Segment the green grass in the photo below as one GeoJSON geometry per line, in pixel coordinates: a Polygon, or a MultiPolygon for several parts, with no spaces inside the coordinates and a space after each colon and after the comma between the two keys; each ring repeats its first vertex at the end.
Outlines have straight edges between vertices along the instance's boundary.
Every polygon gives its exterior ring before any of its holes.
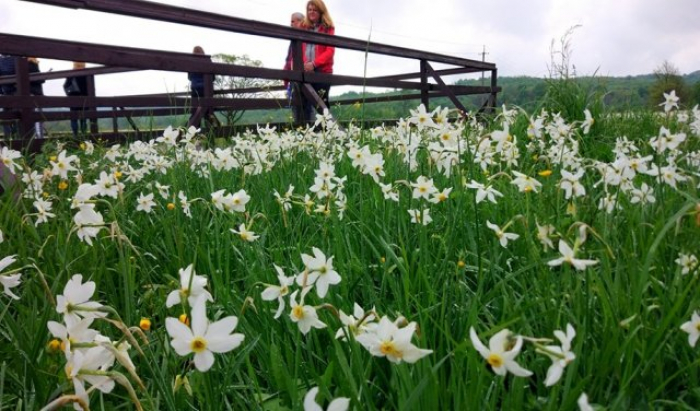
{"type": "MultiPolygon", "coordinates": [[[[106,161],[102,146],[89,156],[76,147],[65,148],[80,157],[82,182],[94,182],[102,171],[121,171],[125,187],[117,199],[101,198],[96,205],[108,225],[89,246],[79,240],[73,228],[70,200],[77,188],[76,173],[70,173],[67,190],[58,189],[59,177],[47,177],[43,188],[57,217],[35,227],[31,198],[16,200],[8,193],[0,197],[0,258],[16,254],[19,261],[5,270],[24,267],[18,302],[0,295],[0,409],[37,409],[74,390],[64,371],[65,356],[49,350],[48,320],[62,321],[51,302],[76,272],[97,284],[94,299],[113,308],[127,326],[137,326],[142,316],[153,321],[141,354],[129,351],[146,389],[135,389],[143,409],[257,409],[278,410],[301,409],[305,393],[313,386],[321,387],[317,401],[326,406],[333,397],[348,397],[357,410],[506,409],[573,410],[583,391],[592,402],[608,409],[694,409],[700,405],[697,351],[679,328],[699,306],[697,270],[686,276],[674,261],[680,253],[698,252],[694,153],[698,148],[697,138],[686,124],[648,112],[598,116],[590,134],[584,135],[573,118],[562,117],[573,127],[566,146],[578,145],[586,195],[568,201],[559,187],[561,163],[549,150],[555,142],[546,131],[541,146],[529,145],[526,129],[537,113],[518,113],[509,128],[519,150],[518,165],[509,165],[497,156],[485,172],[475,160],[473,149],[492,130],[503,129],[500,117],[481,131],[474,123],[458,128],[460,147],[450,174],[441,173],[429,154],[439,135],[428,131],[388,129],[385,137],[375,129],[283,134],[238,136],[227,143],[240,165],[227,172],[207,164],[197,165],[183,149],[154,145],[152,153],[174,161],[164,174],[153,170],[140,182],[127,182],[128,165],[138,169],[145,164],[133,156],[106,161]],[[419,325],[412,343],[433,353],[413,364],[395,364],[371,354],[358,343],[333,338],[341,323],[332,309],[318,308],[319,318],[328,326],[302,335],[289,316],[289,307],[277,321],[273,317],[278,302],[261,300],[262,283],[277,284],[276,264],[291,276],[304,270],[301,253],[310,254],[313,246],[334,257],[333,265],[343,278],[322,300],[311,290],[305,302],[352,312],[354,302],[394,319],[401,316],[419,325]],[[206,373],[196,371],[189,357],[179,357],[170,345],[164,319],[185,313],[181,305],[166,309],[165,296],[179,285],[178,270],[191,264],[208,279],[214,301],[206,307],[210,320],[236,314],[245,343],[229,353],[217,355],[214,366],[206,373]],[[632,181],[637,188],[643,181],[654,189],[655,204],[632,204],[630,194],[615,186],[602,184],[597,162],[613,162],[615,140],[625,135],[639,147],[641,156],[654,154],[647,141],[664,125],[689,136],[673,157],[686,180],[674,189],[656,177],[638,174],[632,181]],[[553,339],[553,330],[564,330],[568,322],[577,330],[571,347],[577,358],[566,367],[559,383],[549,388],[543,385],[551,360],[535,351],[534,343],[526,342],[516,362],[535,373],[529,378],[496,376],[471,343],[468,330],[473,326],[483,342],[505,327],[522,336],[553,339]],[[332,199],[328,215],[304,210],[303,197],[314,183],[315,171],[323,160],[333,162],[336,176],[345,177],[346,209],[342,218],[332,199]],[[560,238],[573,246],[581,222],[591,227],[577,257],[598,260],[598,264],[584,271],[546,265],[561,254],[542,246],[536,236],[536,224],[552,224],[560,238]],[[353,166],[346,152],[350,144],[367,147],[385,158],[383,183],[395,183],[399,202],[387,201],[373,179],[353,166]],[[409,184],[422,175],[433,179],[438,188],[454,187],[449,199],[436,205],[412,198],[409,184]],[[211,193],[221,188],[233,193],[244,188],[251,198],[245,214],[220,212],[211,203],[211,193]],[[497,204],[475,201],[475,191],[462,186],[474,179],[503,193],[497,204]],[[516,170],[542,182],[539,192],[520,193],[512,182],[516,170]],[[485,222],[491,221],[521,237],[503,248],[485,222]],[[155,192],[157,206],[151,214],[136,211],[138,195],[155,192]],[[425,226],[411,223],[407,210],[429,208],[434,222],[425,226]],[[250,244],[228,231],[243,222],[261,238],[250,244]],[[292,210],[283,211],[272,190],[284,193],[289,185],[295,186],[292,210]],[[608,214],[597,206],[606,191],[617,194],[617,209],[608,214]],[[176,196],[182,190],[191,201],[192,219],[183,214],[176,196]],[[193,393],[172,389],[177,376],[186,376],[193,393]],[[169,199],[161,198],[152,184],[170,185],[169,199]],[[406,163],[406,145],[414,149],[415,168],[406,163]],[[549,177],[536,174],[551,169],[549,177]]],[[[91,409],[132,409],[132,399],[119,384],[111,394],[91,393],[91,409]]],[[[25,168],[42,172],[60,149],[48,146],[43,156],[19,161],[25,168]]],[[[115,341],[125,337],[114,325],[98,319],[92,326],[115,341]]],[[[655,154],[653,162],[660,167],[669,163],[669,152],[655,154]]],[[[112,368],[124,374],[136,388],[136,383],[118,363],[112,368]]],[[[587,107],[573,95],[576,110],[587,107]]]]}

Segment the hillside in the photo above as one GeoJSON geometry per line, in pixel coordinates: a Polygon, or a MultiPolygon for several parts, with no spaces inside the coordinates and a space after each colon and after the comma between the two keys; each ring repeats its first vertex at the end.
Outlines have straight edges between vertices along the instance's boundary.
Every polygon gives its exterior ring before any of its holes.
{"type": "MultiPolygon", "coordinates": [[[[652,105],[649,96],[656,77],[652,74],[618,77],[581,77],[577,79],[580,83],[581,87],[592,95],[596,93],[603,96],[603,101],[607,109],[615,111],[648,107],[652,105]]],[[[523,76],[502,77],[497,80],[502,90],[498,97],[498,104],[516,105],[530,111],[536,110],[544,100],[547,90],[547,79],[523,76]]],[[[406,115],[409,109],[417,107],[417,100],[366,104],[362,107],[349,105],[335,106],[333,112],[337,118],[348,120],[354,118],[379,119],[395,119],[406,115]]],[[[288,113],[279,110],[247,112],[242,119],[242,123],[271,122],[285,121],[288,113]]],[[[691,101],[681,102],[687,106],[700,104],[700,70],[681,76],[690,91],[691,101]]],[[[485,96],[466,96],[459,98],[468,110],[477,110],[481,105],[485,96]]],[[[362,99],[362,94],[357,92],[348,92],[333,98],[332,100],[362,99]]],[[[483,85],[480,79],[468,80],[456,80],[455,85],[483,85]]],[[[382,96],[409,93],[400,91],[394,91],[383,93],[365,93],[366,97],[382,96]]],[[[431,106],[451,106],[450,102],[445,98],[431,100],[431,106]]]]}

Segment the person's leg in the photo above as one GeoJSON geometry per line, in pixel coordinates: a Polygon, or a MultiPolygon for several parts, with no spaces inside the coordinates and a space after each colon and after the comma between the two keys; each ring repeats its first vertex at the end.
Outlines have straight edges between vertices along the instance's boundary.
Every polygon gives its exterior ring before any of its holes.
{"type": "MultiPolygon", "coordinates": [[[[77,118],[71,118],[70,121],[71,130],[74,137],[78,137],[78,122],[77,118]]],[[[71,115],[79,110],[76,108],[71,107],[70,109],[71,115]]]]}
{"type": "Polygon", "coordinates": [[[72,133],[74,137],[78,137],[78,121],[75,119],[71,119],[70,122],[72,133]]]}
{"type": "Polygon", "coordinates": [[[13,131],[13,124],[8,122],[9,123],[3,123],[3,133],[5,138],[9,138],[14,134],[13,131]]]}
{"type": "Polygon", "coordinates": [[[191,111],[188,123],[189,126],[194,126],[199,129],[201,125],[201,117],[197,124],[192,123],[196,113],[200,105],[199,102],[199,97],[200,95],[197,89],[191,89],[191,102],[190,100],[191,107],[191,111]]]}
{"type": "Polygon", "coordinates": [[[293,83],[290,85],[291,89],[291,107],[293,118],[293,123],[295,127],[303,126],[306,121],[305,100],[299,84],[297,83],[293,83]]]}
{"type": "MultiPolygon", "coordinates": [[[[326,83],[314,83],[312,85],[317,94],[320,96],[326,106],[330,111],[329,94],[330,88],[330,84],[326,83]]],[[[324,111],[314,103],[314,111],[321,113],[324,111]]]]}

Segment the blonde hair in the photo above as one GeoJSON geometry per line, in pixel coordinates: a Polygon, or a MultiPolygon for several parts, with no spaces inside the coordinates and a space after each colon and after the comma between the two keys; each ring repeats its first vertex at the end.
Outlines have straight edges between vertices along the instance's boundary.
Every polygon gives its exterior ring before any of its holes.
{"type": "Polygon", "coordinates": [[[309,27],[313,27],[314,24],[309,20],[308,15],[308,6],[312,4],[318,9],[320,16],[320,22],[326,26],[330,28],[334,28],[334,23],[323,0],[309,0],[306,5],[307,9],[307,14],[304,20],[304,26],[309,27]]]}
{"type": "Polygon", "coordinates": [[[73,64],[73,69],[84,69],[86,66],[85,62],[74,61],[73,64]]]}
{"type": "Polygon", "coordinates": [[[39,63],[39,59],[35,57],[27,57],[27,61],[29,62],[38,64],[39,63]]]}

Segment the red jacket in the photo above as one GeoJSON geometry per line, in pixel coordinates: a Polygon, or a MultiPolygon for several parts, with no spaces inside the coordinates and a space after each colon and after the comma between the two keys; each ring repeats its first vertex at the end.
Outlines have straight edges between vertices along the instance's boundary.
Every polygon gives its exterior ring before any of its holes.
{"type": "MultiPolygon", "coordinates": [[[[335,48],[331,46],[316,44],[316,55],[313,63],[316,68],[315,72],[326,73],[333,73],[334,55],[335,48]]],[[[285,70],[289,70],[293,69],[293,62],[291,48],[291,44],[284,67],[285,70]]],[[[319,25],[318,32],[330,35],[334,35],[334,28],[323,25],[319,25]]],[[[304,63],[306,63],[306,43],[302,43],[302,58],[304,63]]],[[[285,85],[288,83],[285,80],[285,85]]]]}
{"type": "MultiPolygon", "coordinates": [[[[333,73],[334,55],[335,48],[332,46],[317,44],[316,49],[315,58],[313,62],[317,72],[324,73],[333,73]]],[[[334,28],[323,25],[320,25],[317,32],[330,35],[334,35],[334,28]]]]}

